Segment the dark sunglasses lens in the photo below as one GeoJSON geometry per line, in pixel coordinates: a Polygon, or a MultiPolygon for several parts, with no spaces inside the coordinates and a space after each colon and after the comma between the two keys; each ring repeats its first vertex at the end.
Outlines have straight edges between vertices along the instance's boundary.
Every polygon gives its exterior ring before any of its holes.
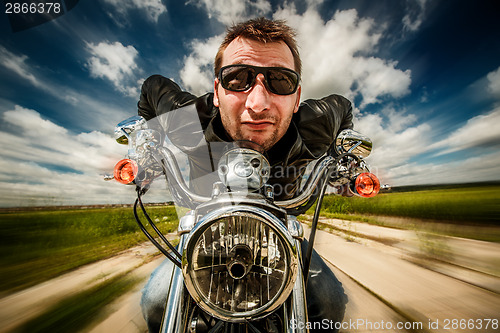
{"type": "Polygon", "coordinates": [[[234,66],[236,67],[230,67],[224,68],[221,74],[221,83],[224,88],[231,91],[244,91],[248,89],[252,86],[255,76],[253,68],[234,66]]]}
{"type": "Polygon", "coordinates": [[[270,69],[267,73],[267,78],[266,78],[270,91],[276,94],[283,95],[288,95],[294,93],[297,88],[298,84],[298,76],[294,73],[290,71],[277,69],[270,69]]]}

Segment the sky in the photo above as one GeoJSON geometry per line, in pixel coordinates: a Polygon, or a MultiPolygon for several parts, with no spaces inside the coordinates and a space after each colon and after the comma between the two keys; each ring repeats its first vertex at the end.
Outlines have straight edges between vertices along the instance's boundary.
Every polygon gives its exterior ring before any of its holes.
{"type": "MultiPolygon", "coordinates": [[[[142,82],[152,74],[161,74],[176,81],[183,89],[199,95],[211,91],[213,84],[213,58],[228,24],[260,16],[286,20],[296,31],[303,63],[302,99],[320,98],[333,93],[344,95],[354,103],[355,129],[372,138],[374,147],[368,162],[384,184],[393,186],[456,183],[500,180],[500,30],[494,1],[381,0],[377,1],[317,0],[298,1],[188,0],[65,0],[62,4],[67,11],[48,22],[22,30],[5,7],[0,19],[0,206],[23,206],[129,203],[134,201],[133,187],[103,180],[103,175],[111,173],[115,163],[126,154],[126,147],[113,141],[113,129],[118,122],[137,113],[137,103],[142,82]]],[[[151,200],[162,200],[162,190],[158,187],[158,196],[151,195],[151,200]]]]}

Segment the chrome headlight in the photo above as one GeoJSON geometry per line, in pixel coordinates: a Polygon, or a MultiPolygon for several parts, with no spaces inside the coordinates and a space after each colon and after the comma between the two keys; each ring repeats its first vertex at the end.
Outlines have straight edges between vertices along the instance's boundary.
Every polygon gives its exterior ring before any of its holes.
{"type": "Polygon", "coordinates": [[[261,318],[281,305],[288,297],[293,287],[297,272],[297,251],[292,238],[283,223],[277,218],[265,210],[248,206],[234,206],[219,209],[208,214],[199,222],[190,235],[182,259],[183,273],[188,291],[201,308],[217,318],[233,322],[261,318]]]}
{"type": "Polygon", "coordinates": [[[219,176],[224,185],[232,189],[259,189],[266,183],[270,176],[270,165],[266,158],[260,153],[254,150],[245,148],[236,148],[225,153],[219,162],[218,169],[219,176]]]}

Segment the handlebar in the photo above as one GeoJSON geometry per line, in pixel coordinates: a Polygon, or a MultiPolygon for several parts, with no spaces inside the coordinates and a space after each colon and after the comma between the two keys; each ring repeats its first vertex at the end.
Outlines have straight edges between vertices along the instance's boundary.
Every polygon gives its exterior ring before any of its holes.
{"type": "MultiPolygon", "coordinates": [[[[169,186],[173,196],[179,199],[190,208],[196,208],[199,204],[211,201],[211,197],[197,194],[190,190],[183,177],[174,155],[168,148],[163,147],[159,150],[160,156],[153,154],[155,159],[158,164],[162,165],[163,169],[169,180],[169,186]]],[[[320,182],[336,161],[334,157],[327,155],[317,161],[300,194],[294,198],[280,201],[279,200],[273,201],[276,205],[287,210],[295,209],[300,206],[307,203],[313,195],[314,191],[317,189],[320,182]]]]}
{"type": "MultiPolygon", "coordinates": [[[[317,190],[328,182],[334,186],[353,185],[356,180],[355,188],[351,186],[351,192],[365,196],[371,196],[377,193],[380,186],[376,177],[372,179],[370,175],[357,179],[362,172],[366,173],[368,169],[362,159],[367,156],[371,150],[371,141],[355,131],[346,129],[339,133],[335,147],[338,157],[325,155],[316,162],[311,173],[301,191],[293,198],[285,200],[277,200],[273,203],[292,214],[300,214],[313,204],[318,195],[317,190]],[[334,171],[338,172],[335,177],[331,177],[334,171]],[[357,189],[366,189],[365,194],[357,189]]],[[[134,116],[118,124],[115,130],[115,137],[119,143],[130,145],[128,157],[142,167],[142,180],[136,179],[134,182],[145,194],[152,180],[163,174],[167,177],[171,193],[175,201],[192,209],[203,203],[210,201],[216,194],[217,190],[221,190],[220,183],[215,183],[211,196],[201,195],[192,191],[184,179],[174,154],[169,148],[163,145],[162,136],[159,132],[148,127],[145,120],[141,117],[134,116]]],[[[122,170],[121,174],[127,176],[121,182],[130,184],[138,171],[132,168],[122,170]]],[[[268,185],[265,189],[271,198],[272,187],[268,185]]],[[[191,148],[191,144],[187,144],[186,148],[191,148]]]]}

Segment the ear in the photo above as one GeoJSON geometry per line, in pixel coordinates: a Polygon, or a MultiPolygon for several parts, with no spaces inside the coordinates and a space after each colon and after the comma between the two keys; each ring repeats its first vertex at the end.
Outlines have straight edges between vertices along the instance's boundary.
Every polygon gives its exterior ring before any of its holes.
{"type": "Polygon", "coordinates": [[[219,82],[218,79],[219,78],[215,78],[214,83],[214,88],[213,103],[215,107],[219,107],[218,88],[217,90],[219,82]]]}
{"type": "Polygon", "coordinates": [[[296,95],[297,93],[296,101],[294,109],[294,113],[298,112],[300,104],[301,88],[300,84],[297,89],[296,95]]]}

